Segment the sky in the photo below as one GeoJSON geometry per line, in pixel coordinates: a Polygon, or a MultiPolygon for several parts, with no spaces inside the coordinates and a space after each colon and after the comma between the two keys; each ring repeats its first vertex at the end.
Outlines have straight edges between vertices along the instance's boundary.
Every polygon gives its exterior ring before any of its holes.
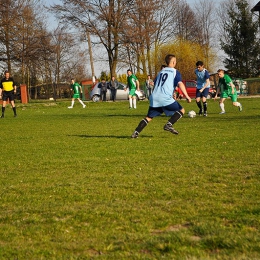
{"type": "MultiPolygon", "coordinates": [[[[97,77],[99,77],[102,70],[103,71],[107,71],[108,73],[108,64],[105,63],[107,62],[97,62],[96,60],[95,65],[95,73],[97,77]]],[[[54,17],[52,16],[54,15],[50,15],[49,21],[49,25],[51,29],[56,28],[58,24],[58,23],[54,17]]],[[[56,4],[61,4],[61,1],[59,0],[42,0],[44,1],[46,6],[48,6],[56,4]]],[[[186,1],[191,7],[196,3],[200,2],[200,0],[186,0],[186,1]]],[[[248,0],[251,4],[252,6],[256,5],[259,1],[260,0],[248,0]]],[[[221,67],[223,67],[223,63],[220,61],[219,60],[219,64],[216,64],[216,68],[221,67]]],[[[216,0],[214,1],[217,5],[226,0],[216,0]]],[[[92,72],[91,71],[90,66],[91,65],[87,66],[88,73],[92,72]]],[[[118,72],[121,74],[125,72],[118,72]]],[[[220,56],[222,56],[221,52],[220,51],[220,56]]],[[[87,49],[87,43],[86,46],[86,51],[87,49]]],[[[95,56],[94,54],[94,58],[95,60],[95,56]]],[[[100,48],[99,51],[97,52],[100,52],[100,48]]],[[[212,0],[207,0],[210,1],[212,0]]]]}

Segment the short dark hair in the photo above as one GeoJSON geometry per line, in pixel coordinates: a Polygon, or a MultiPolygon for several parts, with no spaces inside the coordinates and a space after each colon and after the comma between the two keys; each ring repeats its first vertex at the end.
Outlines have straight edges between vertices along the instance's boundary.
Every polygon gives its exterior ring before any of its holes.
{"type": "Polygon", "coordinates": [[[168,54],[167,56],[166,54],[165,61],[168,66],[172,58],[175,58],[175,55],[171,54],[168,54]]]}
{"type": "Polygon", "coordinates": [[[205,64],[201,61],[197,61],[196,64],[196,66],[203,66],[205,64]]]}
{"type": "Polygon", "coordinates": [[[7,69],[4,73],[5,74],[10,73],[7,69]]]}
{"type": "Polygon", "coordinates": [[[132,70],[130,69],[128,69],[127,72],[129,71],[132,72],[132,70]]]}
{"type": "Polygon", "coordinates": [[[162,69],[167,67],[167,66],[163,64],[163,66],[162,64],[160,69],[162,70],[162,69]]]}
{"type": "Polygon", "coordinates": [[[224,69],[218,69],[217,73],[218,71],[218,73],[221,72],[225,73],[224,69]]]}

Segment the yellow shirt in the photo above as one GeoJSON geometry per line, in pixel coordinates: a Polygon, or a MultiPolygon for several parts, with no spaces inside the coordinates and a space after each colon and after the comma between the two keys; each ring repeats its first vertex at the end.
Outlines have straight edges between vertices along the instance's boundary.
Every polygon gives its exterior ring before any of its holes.
{"type": "Polygon", "coordinates": [[[1,84],[3,86],[1,86],[4,91],[12,91],[14,88],[14,82],[12,78],[7,79],[3,78],[5,79],[2,79],[1,84]]]}

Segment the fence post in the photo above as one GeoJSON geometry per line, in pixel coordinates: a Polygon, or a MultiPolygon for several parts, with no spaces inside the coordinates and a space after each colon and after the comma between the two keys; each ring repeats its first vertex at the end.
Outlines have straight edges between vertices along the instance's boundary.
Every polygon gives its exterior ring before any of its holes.
{"type": "Polygon", "coordinates": [[[28,99],[27,88],[25,84],[21,84],[20,87],[21,99],[21,103],[26,104],[28,103],[28,99]]]}

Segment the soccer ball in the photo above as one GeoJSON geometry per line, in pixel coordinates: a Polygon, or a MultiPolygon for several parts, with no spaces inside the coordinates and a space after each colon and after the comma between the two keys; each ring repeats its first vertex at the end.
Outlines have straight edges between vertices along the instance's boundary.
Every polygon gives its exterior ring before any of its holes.
{"type": "Polygon", "coordinates": [[[192,110],[193,111],[189,111],[188,113],[188,117],[192,118],[196,117],[196,112],[192,110]]]}

